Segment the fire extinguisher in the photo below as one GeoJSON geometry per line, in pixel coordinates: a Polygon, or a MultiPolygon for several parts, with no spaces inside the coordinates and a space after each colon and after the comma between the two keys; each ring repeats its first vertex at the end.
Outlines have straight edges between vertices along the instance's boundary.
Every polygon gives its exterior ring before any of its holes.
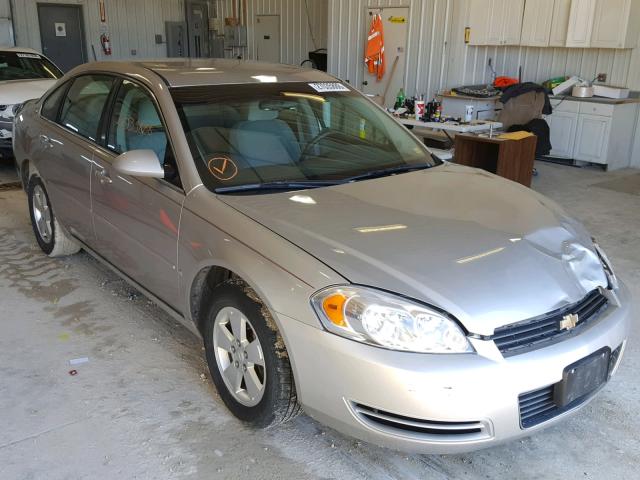
{"type": "Polygon", "coordinates": [[[100,38],[100,40],[102,47],[103,53],[106,55],[111,55],[112,53],[110,38],[108,34],[102,34],[100,38]]]}

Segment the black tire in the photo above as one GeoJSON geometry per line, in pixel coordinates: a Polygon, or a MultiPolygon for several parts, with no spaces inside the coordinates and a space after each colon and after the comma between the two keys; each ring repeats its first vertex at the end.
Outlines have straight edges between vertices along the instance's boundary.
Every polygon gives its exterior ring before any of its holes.
{"type": "Polygon", "coordinates": [[[269,313],[252,289],[239,280],[229,280],[214,289],[211,295],[212,299],[208,308],[207,315],[203,330],[206,358],[213,381],[224,403],[237,418],[256,427],[264,428],[282,423],[296,416],[300,412],[292,371],[283,341],[269,313]],[[264,394],[256,406],[246,406],[236,400],[224,381],[216,359],[213,336],[215,320],[219,312],[226,307],[232,307],[239,310],[248,319],[260,342],[264,356],[265,371],[264,394]]]}
{"type": "Polygon", "coordinates": [[[31,223],[38,244],[45,254],[51,257],[55,257],[69,255],[76,253],[81,249],[80,245],[69,236],[57,220],[46,189],[42,181],[38,176],[35,175],[30,178],[27,189],[28,200],[31,223]],[[51,233],[45,237],[38,229],[34,208],[34,197],[36,190],[40,194],[44,196],[50,217],[50,223],[51,233]]]}

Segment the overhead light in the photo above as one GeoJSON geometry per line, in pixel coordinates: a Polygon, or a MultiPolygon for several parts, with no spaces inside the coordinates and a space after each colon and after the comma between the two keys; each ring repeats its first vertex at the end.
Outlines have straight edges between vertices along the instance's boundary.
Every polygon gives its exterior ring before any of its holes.
{"type": "Polygon", "coordinates": [[[262,75],[257,75],[250,78],[252,78],[259,81],[263,83],[274,83],[278,81],[277,77],[276,76],[262,75]]]}
{"type": "Polygon", "coordinates": [[[294,202],[305,204],[316,204],[317,202],[311,197],[307,195],[295,195],[291,197],[290,196],[290,200],[294,202]]]}
{"type": "Polygon", "coordinates": [[[196,70],[199,71],[209,71],[216,70],[216,68],[214,67],[197,67],[196,70]]]}
{"type": "Polygon", "coordinates": [[[382,232],[398,230],[402,230],[408,228],[406,225],[400,224],[393,225],[384,225],[380,226],[362,227],[355,228],[355,230],[361,233],[367,233],[382,232]]]}

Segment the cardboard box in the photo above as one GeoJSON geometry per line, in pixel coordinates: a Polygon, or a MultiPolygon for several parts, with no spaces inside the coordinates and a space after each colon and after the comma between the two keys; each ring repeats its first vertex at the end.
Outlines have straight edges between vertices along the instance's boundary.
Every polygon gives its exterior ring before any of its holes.
{"type": "Polygon", "coordinates": [[[624,99],[629,97],[630,90],[628,88],[612,86],[608,85],[602,85],[594,84],[593,87],[594,91],[594,95],[607,98],[618,99],[624,99]]]}
{"type": "Polygon", "coordinates": [[[560,95],[569,91],[576,85],[581,82],[580,78],[576,76],[573,76],[559,85],[552,90],[553,95],[560,95]]]}

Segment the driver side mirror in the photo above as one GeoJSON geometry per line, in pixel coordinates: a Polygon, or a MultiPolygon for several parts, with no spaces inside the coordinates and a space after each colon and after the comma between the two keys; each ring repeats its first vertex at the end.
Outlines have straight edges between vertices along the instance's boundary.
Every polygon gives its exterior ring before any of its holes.
{"type": "Polygon", "coordinates": [[[113,168],[120,173],[136,177],[164,178],[165,174],[164,170],[157,155],[153,150],[147,149],[140,149],[125,152],[116,157],[113,163],[113,168]]]}

